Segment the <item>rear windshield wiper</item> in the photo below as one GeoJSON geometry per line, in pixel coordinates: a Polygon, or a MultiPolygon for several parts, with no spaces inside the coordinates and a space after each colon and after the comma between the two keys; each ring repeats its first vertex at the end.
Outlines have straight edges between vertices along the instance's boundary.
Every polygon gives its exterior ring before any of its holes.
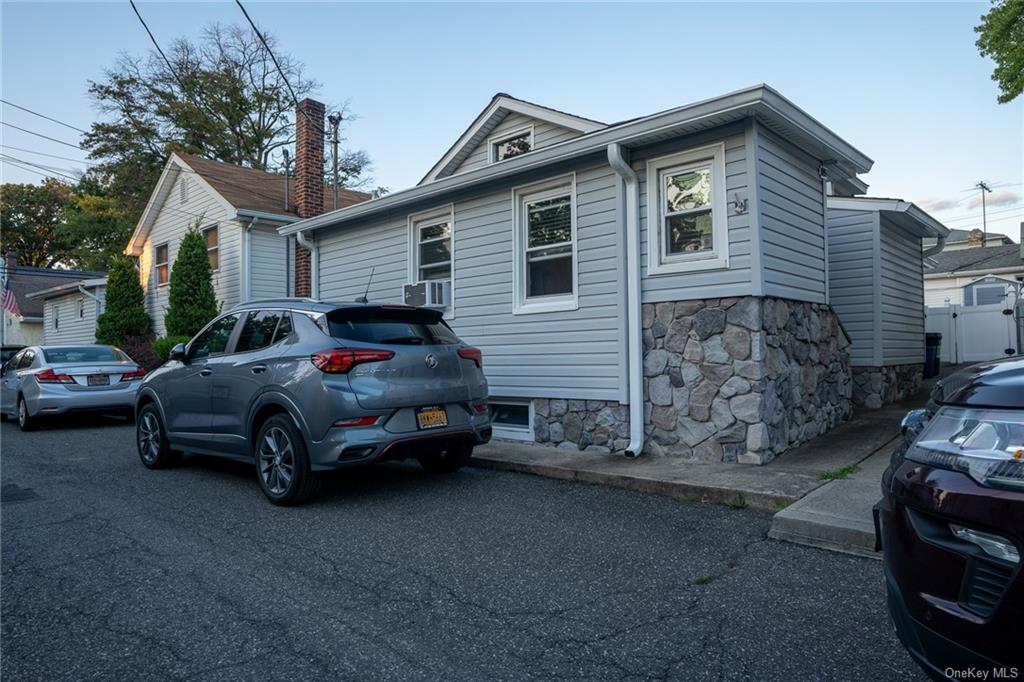
{"type": "Polygon", "coordinates": [[[405,336],[401,337],[386,338],[381,340],[381,343],[386,344],[397,344],[420,345],[424,343],[424,338],[417,336],[405,336]]]}

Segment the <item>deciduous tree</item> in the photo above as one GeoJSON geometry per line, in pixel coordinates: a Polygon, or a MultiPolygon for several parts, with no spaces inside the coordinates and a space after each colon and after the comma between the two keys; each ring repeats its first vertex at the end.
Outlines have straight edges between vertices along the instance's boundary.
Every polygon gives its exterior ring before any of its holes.
{"type": "Polygon", "coordinates": [[[982,56],[991,57],[996,65],[991,78],[998,83],[1001,93],[997,100],[1001,103],[1010,102],[1024,92],[1024,0],[993,0],[993,5],[987,14],[982,17],[982,23],[974,29],[979,35],[976,44],[982,56]]]}

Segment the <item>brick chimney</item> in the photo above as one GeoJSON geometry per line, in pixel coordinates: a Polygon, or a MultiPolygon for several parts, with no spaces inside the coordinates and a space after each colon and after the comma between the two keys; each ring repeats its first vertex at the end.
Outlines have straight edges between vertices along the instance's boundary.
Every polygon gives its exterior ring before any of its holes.
{"type": "Polygon", "coordinates": [[[973,228],[968,235],[968,243],[970,247],[976,247],[985,246],[984,242],[984,232],[978,228],[973,228]]]}
{"type": "MultiPolygon", "coordinates": [[[[302,218],[308,218],[324,213],[324,129],[325,107],[323,103],[308,98],[299,102],[296,114],[296,141],[294,191],[294,201],[298,215],[302,218]]],[[[307,296],[311,295],[310,266],[310,253],[303,247],[297,246],[295,256],[295,296],[307,296]]]]}

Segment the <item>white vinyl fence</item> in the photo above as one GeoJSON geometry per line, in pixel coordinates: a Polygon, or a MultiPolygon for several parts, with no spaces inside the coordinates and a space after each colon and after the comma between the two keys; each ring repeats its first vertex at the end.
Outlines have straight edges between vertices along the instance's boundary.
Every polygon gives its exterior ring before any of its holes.
{"type": "Polygon", "coordinates": [[[937,307],[926,307],[926,332],[937,332],[943,335],[940,356],[941,362],[955,364],[993,360],[1020,353],[1019,329],[1021,310],[1013,296],[1008,296],[1004,303],[987,305],[964,306],[953,304],[937,307]]]}

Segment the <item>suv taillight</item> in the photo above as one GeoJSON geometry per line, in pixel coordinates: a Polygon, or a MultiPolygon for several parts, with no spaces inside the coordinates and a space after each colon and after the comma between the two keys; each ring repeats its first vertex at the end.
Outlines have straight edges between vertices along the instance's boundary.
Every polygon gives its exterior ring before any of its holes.
{"type": "Polygon", "coordinates": [[[462,347],[457,350],[459,356],[463,358],[472,360],[478,368],[482,368],[483,360],[482,352],[479,348],[473,347],[462,347]]]}
{"type": "Polygon", "coordinates": [[[35,374],[36,381],[39,383],[75,383],[73,378],[71,376],[64,374],[56,374],[52,368],[47,368],[35,374]]]}
{"type": "Polygon", "coordinates": [[[121,376],[120,382],[128,382],[144,378],[147,373],[147,370],[142,368],[138,368],[131,372],[126,373],[121,376]]]}
{"type": "Polygon", "coordinates": [[[311,354],[311,361],[317,368],[326,373],[344,374],[348,372],[355,366],[363,363],[385,361],[391,359],[396,354],[392,351],[363,349],[332,349],[311,354]]]}

